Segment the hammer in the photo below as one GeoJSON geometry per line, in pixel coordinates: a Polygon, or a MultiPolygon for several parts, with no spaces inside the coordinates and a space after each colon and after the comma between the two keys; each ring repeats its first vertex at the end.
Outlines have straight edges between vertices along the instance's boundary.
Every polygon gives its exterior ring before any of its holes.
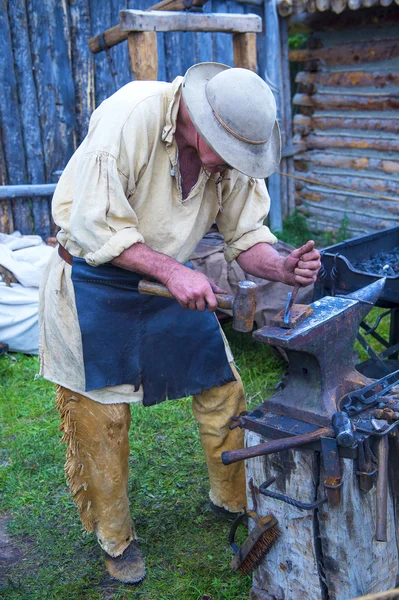
{"type": "MultiPolygon", "coordinates": [[[[247,280],[239,282],[237,292],[235,296],[231,296],[227,294],[215,294],[219,308],[232,310],[233,314],[233,329],[242,332],[248,332],[252,331],[256,307],[256,296],[257,284],[247,280]]],[[[169,298],[173,298],[173,296],[165,286],[159,283],[141,280],[138,285],[138,291],[142,294],[154,295],[169,298]]]]}

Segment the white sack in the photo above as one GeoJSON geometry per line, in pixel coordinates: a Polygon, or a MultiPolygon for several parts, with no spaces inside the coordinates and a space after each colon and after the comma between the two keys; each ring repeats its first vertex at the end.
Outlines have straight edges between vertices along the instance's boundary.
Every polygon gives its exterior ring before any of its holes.
{"type": "Polygon", "coordinates": [[[0,276],[0,342],[8,343],[10,351],[21,352],[29,354],[38,354],[38,342],[39,338],[38,325],[38,309],[39,287],[44,268],[54,249],[47,246],[39,236],[22,236],[18,231],[10,235],[0,233],[0,265],[11,271],[20,283],[13,283],[8,288],[0,276]]]}

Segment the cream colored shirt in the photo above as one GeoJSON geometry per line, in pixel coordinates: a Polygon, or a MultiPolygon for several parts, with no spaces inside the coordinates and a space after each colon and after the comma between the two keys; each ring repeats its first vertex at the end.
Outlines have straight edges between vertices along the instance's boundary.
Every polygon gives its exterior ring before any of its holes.
{"type": "MultiPolygon", "coordinates": [[[[224,237],[226,261],[232,261],[242,252],[259,242],[276,243],[276,238],[263,223],[268,213],[270,202],[264,181],[252,179],[234,170],[228,171],[221,182],[218,174],[210,174],[202,169],[198,179],[187,198],[183,199],[177,146],[174,138],[182,78],[178,76],[173,83],[153,82],[130,82],[100,105],[91,118],[88,134],[65,168],[53,197],[53,218],[61,230],[56,238],[73,255],[83,258],[94,267],[110,261],[135,243],[142,243],[183,263],[187,261],[199,241],[215,221],[224,237]]],[[[116,386],[86,393],[81,338],[74,299],[73,285],[70,277],[71,267],[62,260],[55,251],[47,267],[42,284],[39,314],[41,337],[40,346],[41,374],[51,381],[105,403],[130,402],[142,399],[142,391],[134,392],[132,385],[116,386]]]]}

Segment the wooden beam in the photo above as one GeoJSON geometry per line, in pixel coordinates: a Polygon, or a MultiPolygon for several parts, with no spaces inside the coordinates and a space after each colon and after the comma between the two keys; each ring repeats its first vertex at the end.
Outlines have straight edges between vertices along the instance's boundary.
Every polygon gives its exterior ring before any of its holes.
{"type": "Polygon", "coordinates": [[[158,71],[157,34],[152,31],[145,31],[141,32],[128,32],[128,45],[131,68],[135,78],[135,80],[156,80],[158,71]]]}
{"type": "Polygon", "coordinates": [[[248,69],[257,72],[256,36],[256,33],[237,33],[233,35],[234,63],[235,67],[239,67],[248,69]]]}
{"type": "Polygon", "coordinates": [[[0,186],[0,199],[8,199],[29,198],[45,196],[52,196],[56,188],[56,184],[28,184],[24,185],[8,185],[0,186]]]}
{"type": "MultiPolygon", "coordinates": [[[[106,30],[101,34],[96,35],[88,40],[88,45],[91,52],[95,54],[105,50],[126,40],[128,31],[121,31],[120,24],[106,30]]],[[[191,6],[200,7],[206,4],[207,0],[163,0],[146,10],[158,10],[179,11],[191,8],[191,6]]]]}
{"type": "Polygon", "coordinates": [[[262,31],[262,20],[258,15],[245,14],[201,13],[179,12],[170,13],[165,11],[154,11],[122,10],[120,13],[120,25],[122,31],[204,31],[234,33],[257,33],[262,31]]]}
{"type": "Polygon", "coordinates": [[[303,135],[308,135],[311,131],[316,130],[327,131],[333,129],[337,130],[339,129],[368,131],[394,133],[399,134],[399,119],[392,116],[388,118],[381,118],[378,114],[378,118],[366,117],[362,117],[355,114],[351,117],[350,113],[342,116],[308,116],[300,114],[295,115],[294,120],[294,132],[303,135]]]}
{"type": "Polygon", "coordinates": [[[307,172],[311,170],[315,167],[325,167],[337,169],[354,170],[366,170],[381,171],[385,174],[394,175],[399,175],[399,160],[383,159],[363,156],[359,156],[349,153],[334,153],[314,151],[303,153],[294,157],[296,171],[307,172]]]}
{"type": "Polygon", "coordinates": [[[318,60],[323,64],[327,66],[356,64],[368,62],[374,62],[384,60],[389,60],[399,56],[399,39],[386,39],[388,40],[364,41],[355,43],[341,44],[336,46],[313,49],[291,50],[289,56],[291,62],[303,62],[311,60],[318,60]]]}

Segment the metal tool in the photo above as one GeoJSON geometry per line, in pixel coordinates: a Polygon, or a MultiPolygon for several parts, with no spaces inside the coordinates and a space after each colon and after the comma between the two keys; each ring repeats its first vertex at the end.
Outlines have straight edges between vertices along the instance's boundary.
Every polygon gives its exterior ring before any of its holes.
{"type": "MultiPolygon", "coordinates": [[[[235,296],[219,293],[215,294],[219,308],[224,309],[232,310],[233,314],[233,329],[242,332],[251,332],[253,328],[254,319],[256,308],[256,296],[257,284],[251,281],[244,280],[239,282],[237,292],[235,296]]],[[[167,288],[167,287],[157,282],[153,282],[141,280],[138,286],[138,291],[142,294],[154,295],[169,298],[174,298],[167,288]]]]}
{"type": "Polygon", "coordinates": [[[398,370],[358,390],[349,393],[343,397],[340,403],[341,410],[346,412],[350,417],[360,413],[369,408],[371,408],[380,402],[381,397],[383,396],[396,385],[399,384],[399,370],[398,370]]]}
{"type": "Polygon", "coordinates": [[[378,443],[378,474],[376,490],[376,540],[382,542],[387,542],[387,510],[388,488],[388,457],[389,451],[388,436],[382,436],[378,443]]]}
{"type": "Polygon", "coordinates": [[[332,425],[334,432],[338,445],[345,447],[349,447],[353,446],[356,442],[352,423],[347,413],[342,411],[338,411],[332,415],[332,425]]]}
{"type": "Polygon", "coordinates": [[[290,312],[293,305],[298,292],[300,288],[300,284],[296,283],[293,289],[293,291],[288,293],[287,298],[286,305],[284,313],[284,325],[288,327],[290,322],[290,312]]]}

